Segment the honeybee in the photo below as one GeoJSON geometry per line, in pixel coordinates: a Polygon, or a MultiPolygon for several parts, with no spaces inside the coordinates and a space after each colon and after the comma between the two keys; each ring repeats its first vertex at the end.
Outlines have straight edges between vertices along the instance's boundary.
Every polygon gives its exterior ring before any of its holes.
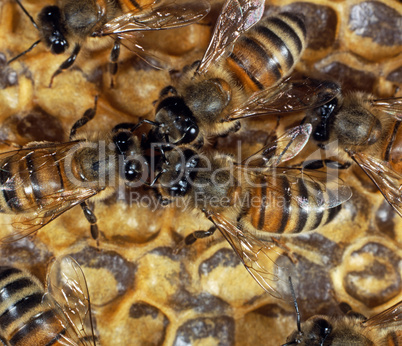
{"type": "Polygon", "coordinates": [[[67,256],[58,259],[53,263],[48,273],[46,293],[39,279],[29,273],[14,267],[0,266],[0,299],[2,303],[0,311],[0,334],[5,340],[7,345],[36,345],[96,345],[91,313],[90,299],[86,282],[84,275],[79,265],[73,258],[67,256]]]}
{"type": "Polygon", "coordinates": [[[297,330],[291,333],[287,339],[287,343],[281,346],[297,345],[318,346],[337,345],[341,346],[354,345],[381,345],[398,346],[402,344],[402,301],[401,301],[380,313],[367,319],[362,315],[354,312],[350,310],[345,316],[339,317],[333,317],[321,315],[317,315],[310,318],[304,323],[300,324],[300,315],[295,297],[294,301],[297,317],[297,330]]]}
{"type": "Polygon", "coordinates": [[[76,205],[81,205],[85,216],[91,225],[91,233],[94,239],[98,238],[97,218],[86,203],[87,199],[95,196],[99,199],[103,199],[109,196],[120,187],[120,182],[135,184],[145,180],[148,173],[148,164],[142,155],[141,143],[138,137],[133,134],[138,125],[129,123],[118,124],[109,134],[97,134],[91,138],[81,139],[76,139],[76,131],[94,117],[96,110],[96,103],[94,108],[87,110],[81,119],[76,122],[71,129],[69,142],[61,143],[35,142],[24,148],[0,154],[0,212],[13,214],[14,220],[11,234],[2,238],[0,242],[12,242],[33,233],[63,213],[76,205]]]}
{"type": "Polygon", "coordinates": [[[272,295],[279,298],[283,294],[272,284],[279,279],[278,275],[269,271],[268,266],[272,264],[274,255],[285,256],[281,246],[272,241],[272,237],[297,234],[301,232],[312,231],[334,219],[340,210],[339,205],[350,198],[352,191],[339,179],[327,176],[321,172],[277,167],[278,165],[291,159],[301,151],[309,139],[311,128],[309,123],[286,131],[281,137],[241,163],[236,163],[232,156],[220,154],[205,155],[188,146],[183,146],[167,151],[158,176],[158,188],[163,200],[191,209],[200,210],[214,224],[208,231],[197,231],[184,238],[184,245],[192,244],[199,238],[210,236],[218,229],[236,252],[249,272],[262,287],[272,295]]]}
{"type": "Polygon", "coordinates": [[[222,135],[240,128],[239,119],[255,116],[293,112],[316,107],[330,100],[339,92],[339,87],[334,83],[309,79],[299,82],[284,81],[299,60],[306,45],[306,29],[303,19],[292,13],[283,13],[261,19],[264,9],[264,1],[241,0],[227,0],[218,19],[210,44],[201,62],[196,61],[192,66],[184,69],[175,86],[168,86],[161,91],[160,98],[155,110],[156,138],[178,145],[193,143],[201,147],[205,137],[222,135]]]}
{"type": "Polygon", "coordinates": [[[9,61],[11,62],[33,49],[40,42],[44,42],[53,54],[63,54],[73,45],[71,54],[52,75],[49,87],[51,87],[55,76],[73,65],[84,43],[89,39],[93,41],[98,38],[95,44],[100,45],[99,38],[110,36],[114,38],[114,44],[110,55],[111,65],[110,71],[113,76],[117,71],[117,63],[119,56],[121,43],[142,57],[146,53],[136,41],[139,31],[160,30],[182,27],[196,22],[203,18],[209,11],[210,5],[205,1],[190,2],[186,0],[170,0],[154,1],[143,6],[135,1],[125,0],[110,1],[104,0],[59,0],[56,6],[46,6],[39,12],[37,24],[23,6],[19,0],[15,0],[39,32],[41,37],[29,48],[9,61]]]}
{"type": "Polygon", "coordinates": [[[363,92],[351,92],[343,95],[339,95],[326,104],[314,110],[309,111],[306,120],[313,125],[313,139],[317,141],[320,147],[341,160],[350,163],[356,162],[374,183],[394,209],[402,216],[402,125],[402,98],[376,99],[371,95],[363,92]]]}

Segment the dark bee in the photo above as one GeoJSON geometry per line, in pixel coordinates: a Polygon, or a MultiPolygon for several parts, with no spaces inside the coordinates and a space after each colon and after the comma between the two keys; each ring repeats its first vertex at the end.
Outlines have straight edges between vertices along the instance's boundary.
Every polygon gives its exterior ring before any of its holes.
{"type": "Polygon", "coordinates": [[[196,231],[185,238],[184,243],[188,245],[200,238],[210,236],[218,229],[240,257],[249,272],[266,291],[279,298],[281,294],[272,286],[277,277],[268,269],[276,254],[283,254],[281,248],[272,242],[272,237],[295,234],[313,230],[331,221],[338,213],[340,204],[350,198],[352,191],[338,179],[331,179],[321,172],[277,167],[278,165],[292,158],[300,152],[308,141],[312,125],[307,124],[289,130],[275,142],[269,145],[242,163],[236,163],[231,156],[221,154],[205,155],[187,146],[181,146],[176,150],[167,151],[158,179],[158,188],[164,200],[174,202],[189,209],[194,209],[202,212],[214,225],[207,231],[196,231]]]}
{"type": "Polygon", "coordinates": [[[48,285],[46,293],[42,285],[38,279],[27,272],[13,267],[0,266],[0,298],[1,304],[0,315],[0,334],[6,341],[8,345],[18,346],[41,345],[96,345],[91,313],[90,297],[84,275],[78,263],[72,258],[67,256],[56,260],[52,265],[48,273],[48,285]]]}
{"type": "Polygon", "coordinates": [[[112,76],[117,72],[117,63],[120,51],[120,41],[135,52],[141,55],[146,54],[135,40],[138,31],[159,30],[175,28],[195,23],[206,15],[209,11],[209,3],[202,1],[193,2],[164,0],[159,2],[154,2],[142,5],[134,1],[126,0],[111,1],[101,0],[59,0],[57,6],[45,6],[39,14],[37,24],[24,8],[19,0],[15,0],[30,19],[39,32],[41,38],[25,51],[9,61],[9,63],[31,50],[40,42],[44,42],[53,54],[62,54],[73,47],[70,55],[53,74],[49,86],[53,85],[53,78],[66,69],[70,68],[74,63],[84,43],[89,41],[98,46],[104,45],[99,39],[111,35],[114,39],[114,44],[110,55],[112,76]]]}
{"type": "Polygon", "coordinates": [[[309,110],[306,120],[313,124],[312,138],[317,141],[319,146],[333,156],[347,164],[356,162],[376,185],[390,204],[402,217],[402,98],[376,99],[371,95],[363,92],[353,92],[337,96],[330,102],[314,110],[309,110]]]}
{"type": "Polygon", "coordinates": [[[98,234],[97,221],[95,216],[85,201],[90,198],[104,199],[118,189],[121,183],[141,183],[147,179],[148,169],[148,163],[142,155],[140,139],[132,133],[137,128],[136,124],[125,123],[117,125],[110,133],[105,134],[101,133],[86,139],[77,139],[76,131],[94,117],[96,108],[88,109],[82,118],[75,123],[71,130],[69,142],[61,143],[36,142],[24,148],[0,154],[0,212],[15,215],[11,234],[3,238],[2,242],[10,242],[26,236],[36,231],[63,213],[76,205],[81,205],[85,215],[91,225],[92,236],[97,240],[98,234]]]}
{"type": "Polygon", "coordinates": [[[283,13],[261,19],[264,8],[264,1],[243,0],[239,2],[234,0],[227,0],[216,25],[211,42],[202,60],[185,69],[174,86],[169,86],[162,90],[156,109],[155,117],[157,138],[176,144],[195,144],[200,146],[207,136],[223,135],[240,127],[239,119],[253,116],[278,114],[303,110],[317,107],[333,98],[340,91],[336,83],[307,80],[293,83],[285,81],[299,60],[306,46],[306,31],[304,20],[298,15],[291,13],[283,13]]]}
{"type": "Polygon", "coordinates": [[[345,316],[339,317],[335,317],[320,315],[313,316],[303,323],[300,323],[300,315],[296,299],[294,295],[293,286],[291,288],[294,298],[294,303],[297,316],[297,330],[291,333],[287,339],[287,343],[281,346],[297,345],[314,346],[345,346],[362,345],[360,346],[382,345],[397,346],[402,345],[402,334],[401,330],[402,314],[402,301],[379,313],[367,319],[365,316],[354,312],[350,309],[345,316]]]}

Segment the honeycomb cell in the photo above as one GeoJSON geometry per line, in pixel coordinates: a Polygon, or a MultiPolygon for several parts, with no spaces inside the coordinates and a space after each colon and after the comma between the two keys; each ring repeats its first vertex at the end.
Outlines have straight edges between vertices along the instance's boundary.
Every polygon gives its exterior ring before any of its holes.
{"type": "Polygon", "coordinates": [[[402,15],[394,9],[389,7],[379,1],[365,1],[351,7],[349,17],[349,29],[359,36],[364,37],[369,37],[374,42],[380,45],[390,46],[401,45],[402,43],[402,15]]]}
{"type": "Polygon", "coordinates": [[[179,346],[199,344],[218,345],[222,346],[227,345],[233,345],[234,343],[235,322],[230,316],[221,316],[214,318],[198,318],[189,320],[182,325],[177,330],[174,345],[179,346]]]}
{"type": "Polygon", "coordinates": [[[320,50],[332,47],[335,41],[337,32],[338,16],[334,9],[328,6],[305,2],[295,2],[283,7],[280,11],[287,11],[302,14],[304,17],[308,34],[308,42],[307,49],[320,50]]]}
{"type": "Polygon", "coordinates": [[[344,90],[359,90],[368,92],[372,92],[376,77],[374,73],[358,70],[348,65],[341,62],[335,61],[323,66],[324,65],[320,64],[319,71],[341,82],[344,90]]]}
{"type": "Polygon", "coordinates": [[[38,141],[61,142],[65,136],[65,131],[62,125],[59,120],[55,117],[37,108],[22,117],[16,126],[17,131],[19,135],[25,138],[29,141],[38,141]]]}
{"type": "Polygon", "coordinates": [[[70,254],[82,267],[86,275],[91,294],[93,304],[104,305],[108,304],[118,297],[124,294],[128,289],[134,285],[137,269],[136,265],[128,261],[118,253],[113,251],[105,251],[99,252],[97,248],[87,247],[78,252],[70,254]],[[91,290],[100,279],[103,285],[91,290]]]}
{"type": "Polygon", "coordinates": [[[392,249],[378,242],[370,241],[353,252],[346,258],[344,258],[342,265],[345,269],[343,280],[343,285],[346,292],[355,299],[363,303],[370,308],[376,307],[385,303],[399,294],[402,286],[400,269],[402,261],[399,255],[395,253],[392,249]]]}
{"type": "Polygon", "coordinates": [[[155,307],[145,302],[139,301],[133,304],[132,304],[129,310],[129,324],[133,320],[131,325],[135,326],[135,330],[142,331],[135,339],[137,343],[142,345],[146,344],[153,345],[161,345],[165,339],[166,331],[170,323],[165,314],[155,307]]]}

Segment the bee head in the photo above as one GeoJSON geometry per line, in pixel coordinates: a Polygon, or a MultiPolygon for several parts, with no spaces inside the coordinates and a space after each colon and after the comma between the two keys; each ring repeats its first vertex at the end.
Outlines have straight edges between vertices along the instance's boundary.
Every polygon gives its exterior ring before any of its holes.
{"type": "Polygon", "coordinates": [[[199,133],[199,128],[196,120],[192,112],[181,97],[175,96],[171,96],[162,100],[157,107],[156,111],[155,120],[160,124],[158,131],[163,135],[167,136],[169,141],[177,145],[182,144],[187,144],[193,142],[197,137],[199,133]]]}
{"type": "Polygon", "coordinates": [[[162,168],[163,174],[160,180],[162,188],[170,197],[184,197],[189,191],[196,176],[196,169],[199,164],[200,158],[194,150],[190,149],[185,149],[183,150],[178,150],[172,151],[167,154],[166,160],[162,168]]]}
{"type": "Polygon", "coordinates": [[[119,156],[123,156],[123,163],[124,165],[122,173],[124,179],[130,182],[137,181],[142,177],[145,167],[143,166],[148,164],[147,163],[139,152],[139,145],[137,140],[133,135],[131,131],[127,130],[123,130],[119,129],[113,137],[113,141],[116,147],[116,154],[119,156]]]}
{"type": "Polygon", "coordinates": [[[329,102],[314,110],[315,116],[312,120],[313,126],[315,122],[313,134],[313,139],[319,142],[324,142],[330,140],[330,134],[331,124],[333,123],[335,115],[338,105],[338,99],[334,98],[329,102]]]}
{"type": "Polygon", "coordinates": [[[67,31],[63,24],[61,12],[59,6],[48,6],[43,8],[38,17],[40,32],[43,38],[45,43],[51,50],[52,54],[62,54],[68,49],[69,45],[65,37],[67,31]]]}

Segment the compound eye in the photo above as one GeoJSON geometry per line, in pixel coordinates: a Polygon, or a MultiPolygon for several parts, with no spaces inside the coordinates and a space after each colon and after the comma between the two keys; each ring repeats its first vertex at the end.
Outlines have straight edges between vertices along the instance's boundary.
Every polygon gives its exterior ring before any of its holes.
{"type": "Polygon", "coordinates": [[[190,184],[189,183],[187,180],[187,177],[183,177],[183,179],[182,179],[175,184],[170,187],[169,188],[168,190],[170,195],[173,197],[181,197],[185,196],[189,189],[190,184]]]}
{"type": "Polygon", "coordinates": [[[332,327],[330,323],[326,320],[321,318],[314,321],[314,332],[318,335],[322,345],[324,345],[323,344],[325,340],[331,332],[332,331],[332,327]]]}
{"type": "Polygon", "coordinates": [[[117,148],[118,154],[120,154],[125,155],[128,151],[134,144],[131,132],[125,131],[120,131],[120,132],[116,134],[113,138],[113,142],[114,142],[117,148]]]}
{"type": "Polygon", "coordinates": [[[130,160],[125,164],[125,168],[124,172],[125,176],[126,179],[131,182],[136,180],[137,181],[141,178],[142,174],[142,166],[138,161],[134,160],[130,160]]]}
{"type": "Polygon", "coordinates": [[[65,52],[68,47],[68,44],[66,40],[54,40],[52,44],[51,51],[55,54],[61,54],[65,52]]]}

